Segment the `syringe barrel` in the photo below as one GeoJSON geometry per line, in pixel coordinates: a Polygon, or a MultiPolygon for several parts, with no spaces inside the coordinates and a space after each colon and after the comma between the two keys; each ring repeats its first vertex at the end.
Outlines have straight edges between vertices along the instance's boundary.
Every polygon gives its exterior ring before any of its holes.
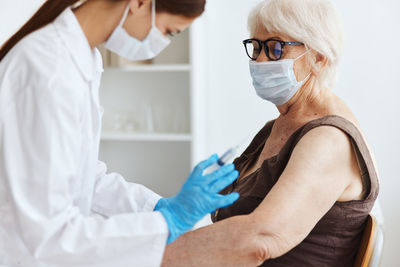
{"type": "Polygon", "coordinates": [[[210,166],[205,170],[204,169],[203,175],[206,175],[211,173],[217,170],[222,166],[217,162],[215,163],[210,166]]]}
{"type": "Polygon", "coordinates": [[[229,161],[233,159],[236,154],[236,150],[235,148],[231,148],[220,157],[217,162],[212,165],[205,170],[203,174],[205,175],[215,171],[229,162],[229,161]]]}
{"type": "Polygon", "coordinates": [[[221,167],[222,166],[229,162],[235,155],[235,150],[231,148],[227,152],[222,155],[218,161],[218,163],[221,167]]]}

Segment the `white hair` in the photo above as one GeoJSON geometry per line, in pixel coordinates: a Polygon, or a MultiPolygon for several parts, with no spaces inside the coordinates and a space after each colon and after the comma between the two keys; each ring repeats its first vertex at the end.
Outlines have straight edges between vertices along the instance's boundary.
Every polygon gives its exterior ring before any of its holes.
{"type": "Polygon", "coordinates": [[[319,53],[328,59],[328,63],[317,79],[326,86],[331,87],[335,84],[340,58],[343,52],[343,31],[340,17],[336,9],[329,0],[264,0],[251,11],[248,21],[249,30],[252,37],[256,34],[258,27],[263,27],[267,32],[283,34],[292,38],[296,41],[302,42],[309,48],[319,53]]]}

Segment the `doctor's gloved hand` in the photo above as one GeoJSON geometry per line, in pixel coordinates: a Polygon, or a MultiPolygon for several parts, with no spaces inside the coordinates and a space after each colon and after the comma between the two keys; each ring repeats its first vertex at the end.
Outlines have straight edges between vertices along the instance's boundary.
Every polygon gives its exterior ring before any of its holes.
{"type": "Polygon", "coordinates": [[[154,210],[162,213],[168,225],[170,233],[167,244],[172,242],[181,235],[189,230],[201,219],[208,214],[213,212],[217,209],[225,207],[234,203],[239,197],[239,193],[232,193],[228,195],[222,195],[218,193],[237,179],[239,175],[233,164],[226,165],[207,175],[203,175],[203,171],[213,164],[217,162],[218,156],[213,154],[209,159],[202,162],[196,166],[183,186],[177,195],[173,197],[160,199],[154,210]]]}

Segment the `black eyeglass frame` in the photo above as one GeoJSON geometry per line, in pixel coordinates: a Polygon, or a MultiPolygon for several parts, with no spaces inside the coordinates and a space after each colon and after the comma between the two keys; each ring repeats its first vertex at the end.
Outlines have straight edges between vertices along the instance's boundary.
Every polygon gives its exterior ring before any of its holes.
{"type": "Polygon", "coordinates": [[[284,47],[287,45],[304,45],[304,43],[300,42],[286,42],[276,39],[273,38],[263,41],[253,38],[249,39],[243,40],[243,44],[245,48],[246,52],[246,53],[251,60],[258,60],[256,59],[260,56],[262,49],[263,45],[264,47],[265,53],[269,60],[273,61],[277,61],[281,59],[283,54],[284,47]],[[272,42],[271,41],[279,42],[281,45],[282,53],[281,53],[279,58],[278,59],[274,59],[270,57],[269,52],[268,42],[272,42]],[[258,42],[259,46],[258,56],[255,58],[254,58],[251,56],[250,56],[246,45],[252,42],[253,41],[254,41],[258,42]]]}

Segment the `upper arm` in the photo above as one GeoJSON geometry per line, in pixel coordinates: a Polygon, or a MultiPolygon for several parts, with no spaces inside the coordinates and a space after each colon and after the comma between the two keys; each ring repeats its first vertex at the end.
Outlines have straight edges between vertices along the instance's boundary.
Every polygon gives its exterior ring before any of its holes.
{"type": "Polygon", "coordinates": [[[14,202],[16,216],[21,223],[21,229],[30,229],[29,219],[38,217],[45,218],[50,217],[62,211],[72,203],[73,198],[70,194],[71,181],[76,178],[79,168],[82,141],[80,128],[81,124],[81,106],[79,101],[82,97],[84,91],[79,85],[75,76],[71,77],[68,72],[61,69],[60,61],[67,68],[69,61],[63,57],[59,57],[59,47],[55,46],[50,50],[45,50],[30,36],[17,45],[4,63],[3,79],[0,84],[1,95],[4,101],[0,111],[1,137],[2,155],[5,160],[0,163],[1,168],[5,173],[3,177],[8,180],[9,191],[14,202]]]}
{"type": "Polygon", "coordinates": [[[1,121],[3,125],[2,138],[3,149],[2,154],[6,160],[1,167],[6,170],[9,181],[10,191],[19,195],[14,197],[17,207],[28,204],[33,206],[28,209],[21,209],[21,211],[37,211],[47,216],[56,213],[70,203],[71,199],[67,192],[68,180],[76,176],[76,172],[79,165],[80,138],[77,132],[79,125],[79,118],[77,109],[68,101],[69,95],[64,93],[69,91],[63,86],[55,84],[50,89],[45,81],[33,82],[25,88],[18,88],[24,91],[16,96],[4,111],[1,121]]]}
{"type": "Polygon", "coordinates": [[[277,257],[287,252],[301,242],[311,231],[317,223],[329,210],[344,192],[351,182],[348,172],[351,167],[352,148],[349,137],[343,132],[335,127],[321,126],[310,131],[299,141],[294,150],[284,171],[278,181],[252,215],[259,224],[259,229],[264,237],[271,257],[277,257]]]}

